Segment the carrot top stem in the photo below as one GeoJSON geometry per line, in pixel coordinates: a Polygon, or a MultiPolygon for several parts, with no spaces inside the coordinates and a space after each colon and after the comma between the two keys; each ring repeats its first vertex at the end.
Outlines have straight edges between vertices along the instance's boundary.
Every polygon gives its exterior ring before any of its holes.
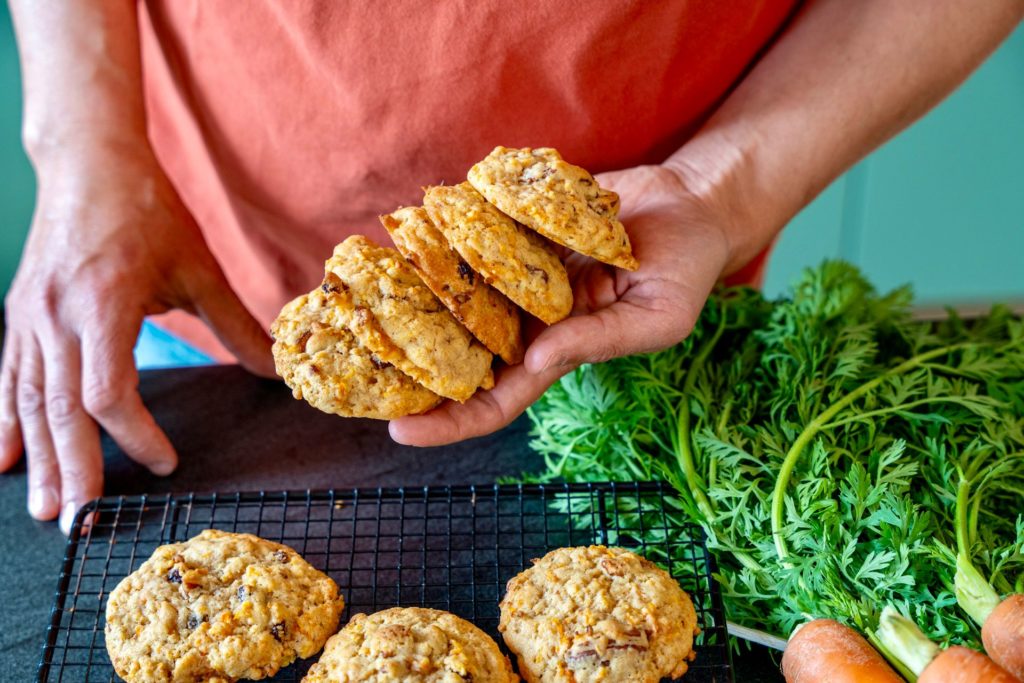
{"type": "Polygon", "coordinates": [[[954,579],[954,590],[958,604],[979,626],[983,626],[988,617],[1000,602],[1000,596],[976,567],[972,563],[970,554],[971,542],[971,529],[968,523],[969,493],[969,481],[961,474],[957,490],[956,507],[956,532],[957,548],[956,571],[954,579]]]}
{"type": "Polygon", "coordinates": [[[881,613],[875,634],[885,651],[903,665],[900,672],[906,676],[908,670],[912,675],[908,678],[913,683],[916,679],[940,652],[939,647],[927,638],[915,623],[895,610],[891,605],[887,605],[881,613]]]}

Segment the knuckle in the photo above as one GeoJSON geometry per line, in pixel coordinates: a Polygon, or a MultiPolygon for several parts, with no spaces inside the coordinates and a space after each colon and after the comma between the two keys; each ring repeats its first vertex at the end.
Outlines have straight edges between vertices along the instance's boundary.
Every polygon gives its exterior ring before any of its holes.
{"type": "Polygon", "coordinates": [[[86,389],[83,395],[83,401],[86,411],[90,414],[96,416],[108,415],[116,411],[125,399],[125,390],[120,386],[112,384],[96,384],[86,389]]]}
{"type": "Polygon", "coordinates": [[[44,394],[41,388],[37,385],[30,382],[23,382],[18,385],[17,392],[17,401],[18,411],[21,416],[29,418],[33,418],[38,416],[44,412],[44,394]]]}
{"type": "Polygon", "coordinates": [[[48,393],[46,397],[46,404],[47,416],[52,420],[59,422],[67,421],[74,416],[80,411],[79,399],[70,393],[62,391],[48,393]]]}

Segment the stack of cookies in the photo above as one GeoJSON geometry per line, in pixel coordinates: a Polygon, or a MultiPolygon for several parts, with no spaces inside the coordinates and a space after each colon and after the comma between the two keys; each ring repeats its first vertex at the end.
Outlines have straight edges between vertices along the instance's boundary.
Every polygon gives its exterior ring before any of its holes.
{"type": "Polygon", "coordinates": [[[288,303],[272,326],[276,369],[294,393],[322,411],[345,416],[391,419],[428,410],[446,398],[465,403],[478,389],[493,387],[492,361],[495,354],[508,364],[520,363],[524,356],[519,308],[550,325],[568,317],[574,303],[568,276],[551,242],[629,271],[638,268],[624,227],[618,219],[618,195],[602,188],[586,170],[565,162],[554,148],[497,148],[468,172],[468,183],[426,188],[422,207],[406,207],[380,218],[398,249],[378,246],[363,236],[352,236],[336,247],[325,268],[325,277],[319,288],[288,303]]]}

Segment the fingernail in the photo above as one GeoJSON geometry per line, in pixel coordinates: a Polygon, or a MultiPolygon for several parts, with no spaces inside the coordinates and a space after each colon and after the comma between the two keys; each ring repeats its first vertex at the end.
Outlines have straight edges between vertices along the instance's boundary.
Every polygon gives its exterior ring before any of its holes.
{"type": "Polygon", "coordinates": [[[30,513],[33,517],[40,517],[44,515],[46,511],[51,509],[59,504],[56,493],[52,487],[44,486],[32,488],[29,493],[28,506],[30,513]]]}
{"type": "Polygon", "coordinates": [[[75,501],[71,501],[66,503],[60,515],[59,521],[59,525],[62,531],[65,535],[69,535],[74,518],[79,506],[75,501]]]}
{"type": "Polygon", "coordinates": [[[169,476],[176,468],[176,463],[169,461],[163,461],[153,464],[150,468],[152,473],[158,476],[169,476]]]}

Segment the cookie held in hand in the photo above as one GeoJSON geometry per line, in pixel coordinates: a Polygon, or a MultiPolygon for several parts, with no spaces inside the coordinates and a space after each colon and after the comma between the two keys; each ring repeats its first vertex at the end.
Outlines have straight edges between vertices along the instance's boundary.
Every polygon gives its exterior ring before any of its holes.
{"type": "Polygon", "coordinates": [[[556,254],[544,239],[517,223],[492,205],[467,182],[452,186],[436,186],[425,189],[424,206],[434,224],[441,230],[448,242],[473,270],[484,276],[485,281],[500,291],[521,308],[550,325],[567,317],[572,310],[573,296],[566,271],[556,254]]]}
{"type": "Polygon", "coordinates": [[[395,249],[378,246],[366,237],[355,235],[336,246],[332,257],[326,261],[324,286],[337,293],[342,304],[353,312],[348,326],[361,344],[383,361],[393,365],[433,392],[461,402],[467,401],[478,388],[490,389],[493,385],[492,355],[460,324],[422,281],[413,269],[395,249]]]}
{"type": "Polygon", "coordinates": [[[485,282],[450,246],[441,231],[436,228],[423,207],[405,207],[380,218],[399,251],[416,270],[421,279],[467,329],[491,351],[511,365],[521,363],[524,351],[521,336],[521,325],[518,310],[506,297],[485,282]]]}
{"type": "Polygon", "coordinates": [[[632,253],[628,235],[618,217],[619,197],[614,192],[601,188],[593,176],[584,169],[564,161],[554,148],[508,148],[499,146],[468,172],[468,180],[486,199],[507,215],[549,239],[582,254],[627,270],[636,270],[639,264],[632,253]]]}
{"type": "Polygon", "coordinates": [[[271,327],[274,343],[272,349],[277,372],[292,390],[296,399],[303,399],[321,411],[348,417],[362,417],[387,420],[428,411],[443,399],[362,346],[348,327],[352,313],[329,283],[307,294],[302,295],[285,306],[271,327]]]}

